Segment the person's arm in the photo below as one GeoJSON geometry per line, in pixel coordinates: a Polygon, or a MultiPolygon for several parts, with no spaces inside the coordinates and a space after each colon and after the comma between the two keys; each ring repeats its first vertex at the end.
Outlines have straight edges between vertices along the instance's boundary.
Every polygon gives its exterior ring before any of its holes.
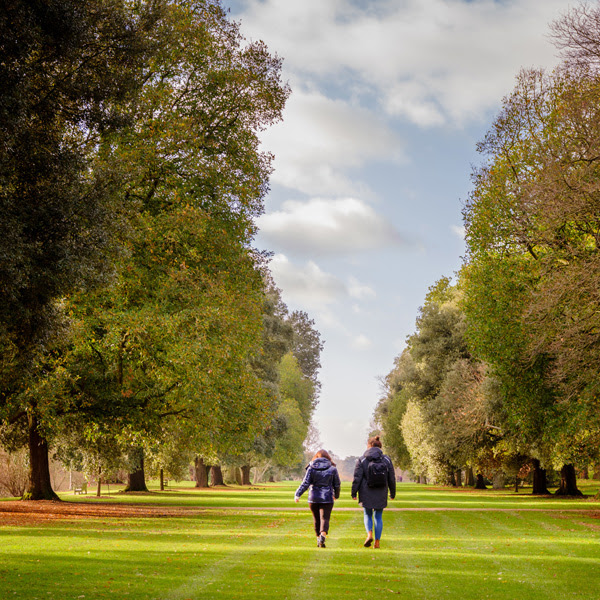
{"type": "Polygon", "coordinates": [[[358,459],[355,467],[353,480],[352,485],[351,495],[352,499],[356,499],[357,494],[363,477],[363,470],[360,458],[358,459]]]}
{"type": "Polygon", "coordinates": [[[312,473],[312,469],[309,465],[307,468],[305,476],[302,482],[295,492],[295,501],[298,502],[300,497],[308,488],[310,486],[312,473]]]}
{"type": "Polygon", "coordinates": [[[396,480],[394,467],[392,462],[390,458],[386,456],[388,463],[388,484],[390,495],[391,500],[394,500],[396,495],[396,480]]]}
{"type": "Polygon", "coordinates": [[[337,469],[334,469],[333,478],[333,482],[334,498],[337,499],[339,498],[340,494],[341,487],[341,483],[339,475],[337,469]]]}

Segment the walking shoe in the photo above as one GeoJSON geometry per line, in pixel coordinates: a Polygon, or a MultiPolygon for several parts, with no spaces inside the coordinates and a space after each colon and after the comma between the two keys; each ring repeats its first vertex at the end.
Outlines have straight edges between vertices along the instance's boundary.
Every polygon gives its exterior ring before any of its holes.
{"type": "Polygon", "coordinates": [[[370,547],[373,542],[373,540],[372,533],[369,533],[363,545],[365,546],[363,547],[370,547]]]}
{"type": "Polygon", "coordinates": [[[379,549],[380,547],[380,540],[375,540],[374,547],[375,549],[379,549]]]}
{"type": "Polygon", "coordinates": [[[326,547],[325,542],[325,536],[319,534],[317,546],[323,548],[325,548],[326,547]]]}

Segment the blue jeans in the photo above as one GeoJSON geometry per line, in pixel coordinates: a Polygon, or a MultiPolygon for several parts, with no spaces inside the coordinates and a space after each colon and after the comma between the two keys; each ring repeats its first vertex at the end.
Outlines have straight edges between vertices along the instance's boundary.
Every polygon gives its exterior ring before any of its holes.
{"type": "Polygon", "coordinates": [[[374,536],[376,540],[380,540],[383,528],[383,522],[382,517],[383,509],[376,509],[364,508],[364,520],[365,528],[368,533],[373,530],[373,519],[375,525],[374,536]],[[374,514],[374,520],[373,517],[373,512],[374,514]]]}

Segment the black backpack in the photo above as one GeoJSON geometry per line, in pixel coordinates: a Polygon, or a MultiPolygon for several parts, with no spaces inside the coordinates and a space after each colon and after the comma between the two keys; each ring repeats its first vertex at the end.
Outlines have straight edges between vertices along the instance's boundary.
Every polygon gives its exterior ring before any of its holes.
{"type": "Polygon", "coordinates": [[[366,471],[366,476],[367,486],[370,488],[378,488],[387,486],[388,468],[387,462],[384,457],[373,459],[363,459],[367,462],[366,471]]]}

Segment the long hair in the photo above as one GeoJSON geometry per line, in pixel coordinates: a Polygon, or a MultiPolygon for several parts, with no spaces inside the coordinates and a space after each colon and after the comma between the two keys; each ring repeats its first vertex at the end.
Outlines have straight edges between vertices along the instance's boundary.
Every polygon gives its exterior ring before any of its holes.
{"type": "Polygon", "coordinates": [[[323,449],[319,449],[315,454],[311,461],[311,462],[318,458],[322,457],[328,459],[334,467],[336,465],[333,461],[330,455],[326,450],[323,449]]]}
{"type": "Polygon", "coordinates": [[[382,448],[382,444],[380,440],[379,436],[376,436],[368,439],[368,447],[370,448],[375,447],[382,448]]]}

